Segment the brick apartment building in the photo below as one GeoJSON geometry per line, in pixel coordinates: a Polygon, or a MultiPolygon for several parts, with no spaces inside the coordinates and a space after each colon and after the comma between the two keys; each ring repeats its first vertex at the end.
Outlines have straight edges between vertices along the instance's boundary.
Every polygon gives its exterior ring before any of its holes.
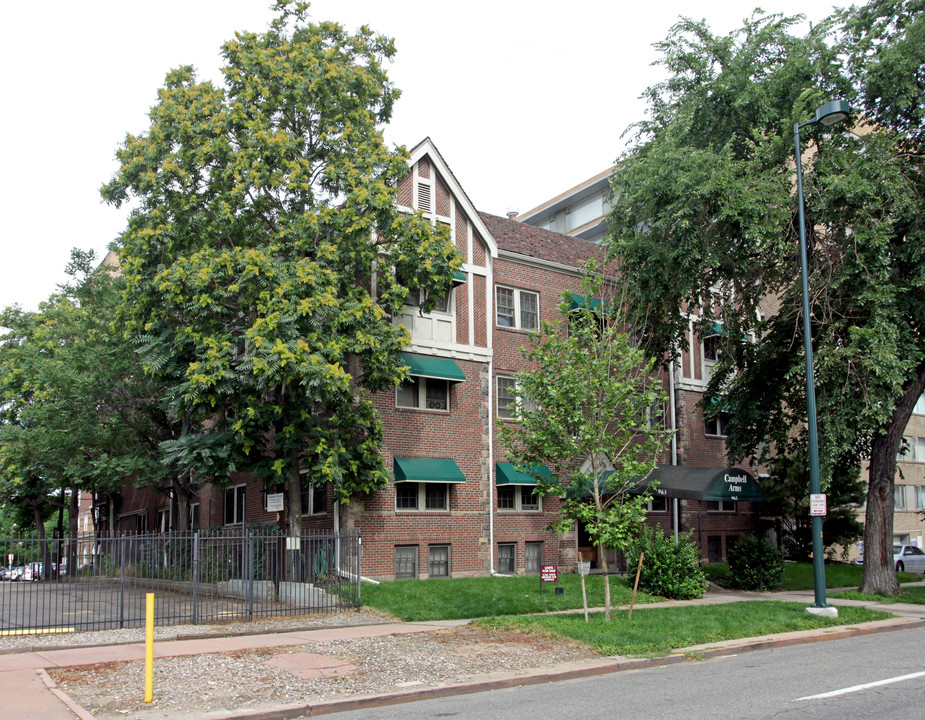
{"type": "MultiPolygon", "coordinates": [[[[338,507],[329,493],[306,482],[302,496],[303,530],[347,529],[359,531],[363,542],[363,575],[375,579],[534,573],[546,562],[571,571],[580,553],[596,562],[596,552],[580,528],[562,535],[544,530],[560,508],[557,497],[537,497],[528,479],[505,460],[496,435],[496,418],[514,415],[513,377],[524,366],[519,349],[542,320],[556,320],[562,293],[579,290],[579,263],[601,252],[594,242],[476,211],[432,141],[426,139],[410,151],[410,172],[399,185],[398,204],[403,211],[420,211],[433,222],[447,225],[464,261],[445,300],[430,314],[422,314],[412,300],[395,322],[405,325],[412,339],[402,358],[412,369],[404,386],[373,397],[384,426],[383,458],[395,477],[387,488],[338,507]]],[[[698,403],[709,379],[710,343],[695,336],[692,348],[663,380],[671,398],[668,416],[677,437],[657,469],[658,493],[650,502],[649,522],[672,532],[694,531],[705,559],[721,559],[739,536],[754,533],[761,494],[756,479],[746,471],[727,467],[721,419],[706,423],[698,403]]],[[[268,492],[242,474],[231,477],[228,487],[206,486],[190,510],[193,529],[245,524],[278,524],[279,514],[267,509],[268,492]]],[[[112,511],[119,531],[166,530],[175,527],[176,505],[167,494],[127,486],[112,511]]]]}

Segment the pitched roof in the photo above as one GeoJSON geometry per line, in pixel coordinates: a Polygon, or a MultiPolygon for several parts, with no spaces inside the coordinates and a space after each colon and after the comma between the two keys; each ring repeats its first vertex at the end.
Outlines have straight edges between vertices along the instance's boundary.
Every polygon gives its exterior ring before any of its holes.
{"type": "Polygon", "coordinates": [[[483,212],[479,212],[480,217],[497,242],[499,250],[558,263],[574,267],[592,257],[603,262],[604,250],[598,245],[579,238],[565,235],[483,212]]]}

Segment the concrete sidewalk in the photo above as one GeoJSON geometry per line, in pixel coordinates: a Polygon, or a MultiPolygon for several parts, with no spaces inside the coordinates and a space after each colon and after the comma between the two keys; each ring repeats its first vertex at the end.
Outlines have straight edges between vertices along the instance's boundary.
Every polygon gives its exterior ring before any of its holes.
{"type": "MultiPolygon", "coordinates": [[[[669,656],[655,659],[610,658],[561,664],[531,675],[503,674],[486,681],[315,703],[282,706],[272,710],[210,714],[214,720],[256,720],[306,717],[310,714],[326,713],[531,684],[536,684],[682,662],[690,655],[708,657],[907,628],[925,626],[925,606],[900,603],[886,606],[870,602],[833,599],[829,603],[839,606],[865,606],[893,613],[897,617],[877,622],[727,641],[680,649],[669,656]]],[[[144,642],[115,645],[51,649],[0,655],[0,691],[5,717],[24,720],[94,720],[94,716],[56,687],[45,669],[144,660],[144,642]]],[[[327,640],[426,632],[466,624],[468,620],[347,626],[278,633],[154,642],[154,657],[187,656],[268,647],[283,647],[327,640]]],[[[772,593],[733,592],[709,592],[703,599],[636,606],[635,611],[672,606],[699,605],[761,600],[789,601],[810,604],[813,600],[812,591],[772,593]]],[[[336,674],[339,670],[336,663],[317,656],[317,671],[321,674],[336,674]]]]}

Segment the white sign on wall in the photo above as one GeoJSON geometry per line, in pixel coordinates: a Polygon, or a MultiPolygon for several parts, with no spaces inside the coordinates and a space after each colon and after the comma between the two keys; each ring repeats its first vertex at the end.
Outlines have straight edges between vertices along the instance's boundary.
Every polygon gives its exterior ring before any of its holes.
{"type": "Polygon", "coordinates": [[[267,506],[266,508],[267,512],[282,512],[284,508],[284,493],[272,493],[266,495],[267,501],[267,506]]]}

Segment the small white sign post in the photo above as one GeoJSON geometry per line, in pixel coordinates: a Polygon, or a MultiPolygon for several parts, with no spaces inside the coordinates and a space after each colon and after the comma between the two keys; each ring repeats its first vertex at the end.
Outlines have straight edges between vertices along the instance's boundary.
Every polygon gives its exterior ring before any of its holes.
{"type": "Polygon", "coordinates": [[[814,517],[816,516],[823,517],[827,515],[827,499],[826,494],[822,493],[810,494],[810,515],[814,517]]]}

